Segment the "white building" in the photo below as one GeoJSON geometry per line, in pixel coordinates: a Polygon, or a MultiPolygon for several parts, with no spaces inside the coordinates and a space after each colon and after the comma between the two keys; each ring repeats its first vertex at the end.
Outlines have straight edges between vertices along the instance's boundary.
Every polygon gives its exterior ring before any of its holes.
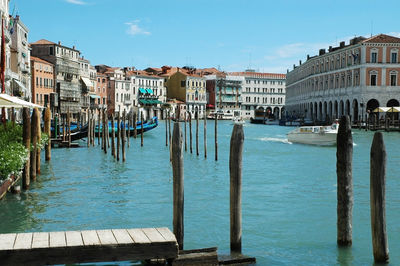
{"type": "Polygon", "coordinates": [[[284,113],[285,99],[285,95],[286,91],[285,87],[286,81],[286,74],[268,73],[263,73],[255,72],[251,70],[248,70],[244,72],[233,72],[229,74],[235,76],[240,76],[244,78],[242,85],[241,94],[242,101],[241,105],[242,115],[246,120],[254,116],[254,111],[258,109],[266,111],[270,117],[274,117],[276,119],[280,119],[284,113]]]}

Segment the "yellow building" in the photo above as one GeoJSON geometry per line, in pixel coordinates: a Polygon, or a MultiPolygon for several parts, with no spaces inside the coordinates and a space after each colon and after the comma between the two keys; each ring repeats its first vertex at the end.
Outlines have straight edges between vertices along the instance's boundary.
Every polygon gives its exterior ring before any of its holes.
{"type": "Polygon", "coordinates": [[[206,80],[205,78],[193,73],[187,69],[178,69],[178,71],[173,74],[168,77],[170,78],[166,81],[167,93],[167,98],[180,100],[186,104],[186,110],[190,113],[192,118],[195,118],[195,113],[198,112],[200,118],[205,117],[206,103],[207,103],[206,94],[206,80]]]}

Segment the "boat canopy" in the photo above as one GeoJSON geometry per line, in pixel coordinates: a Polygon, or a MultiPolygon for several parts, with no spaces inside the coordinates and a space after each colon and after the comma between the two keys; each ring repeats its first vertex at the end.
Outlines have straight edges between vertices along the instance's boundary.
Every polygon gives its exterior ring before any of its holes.
{"type": "Polygon", "coordinates": [[[378,107],[374,109],[373,112],[378,113],[394,112],[400,112],[400,107],[378,107]]]}
{"type": "Polygon", "coordinates": [[[34,108],[36,107],[42,109],[45,107],[29,102],[28,102],[16,97],[8,95],[9,94],[0,94],[0,107],[10,108],[14,107],[15,108],[24,108],[22,107],[34,108]]]}

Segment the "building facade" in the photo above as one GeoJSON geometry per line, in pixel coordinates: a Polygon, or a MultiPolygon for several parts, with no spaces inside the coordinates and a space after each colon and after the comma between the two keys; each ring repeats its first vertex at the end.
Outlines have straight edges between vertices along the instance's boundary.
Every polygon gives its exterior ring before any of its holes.
{"type": "Polygon", "coordinates": [[[241,114],[243,118],[248,119],[254,117],[254,112],[256,109],[266,111],[270,118],[280,119],[285,111],[286,78],[286,74],[268,73],[262,73],[249,70],[243,72],[233,72],[229,75],[243,77],[241,93],[241,114]]]}
{"type": "Polygon", "coordinates": [[[55,67],[55,74],[56,90],[59,102],[59,112],[62,114],[66,114],[69,108],[70,114],[78,114],[81,109],[81,100],[80,69],[79,65],[80,51],[76,50],[74,45],[72,48],[61,45],[61,42],[55,43],[43,39],[31,44],[31,55],[52,63],[55,67]]]}
{"type": "Polygon", "coordinates": [[[287,73],[287,93],[286,104],[288,113],[295,116],[304,117],[322,122],[328,122],[343,115],[349,115],[353,122],[364,120],[367,113],[379,106],[399,106],[400,96],[400,75],[399,53],[400,49],[400,38],[381,34],[370,38],[358,37],[351,40],[347,46],[344,41],[337,47],[329,47],[328,52],[321,48],[318,56],[311,57],[307,56],[307,62],[294,66],[293,70],[287,73]]]}
{"type": "Polygon", "coordinates": [[[57,107],[54,104],[54,98],[52,99],[54,92],[55,87],[54,76],[54,65],[51,63],[36,57],[30,57],[31,63],[31,77],[32,101],[34,103],[43,106],[47,106],[47,104],[50,104],[52,108],[57,107]]]}

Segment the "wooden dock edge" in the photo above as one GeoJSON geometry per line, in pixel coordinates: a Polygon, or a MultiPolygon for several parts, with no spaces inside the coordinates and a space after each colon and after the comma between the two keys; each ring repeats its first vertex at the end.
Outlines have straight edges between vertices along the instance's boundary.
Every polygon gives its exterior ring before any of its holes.
{"type": "Polygon", "coordinates": [[[13,175],[8,179],[3,182],[0,186],[0,200],[4,198],[6,194],[10,189],[13,186],[21,179],[22,175],[22,172],[21,174],[13,175]]]}

